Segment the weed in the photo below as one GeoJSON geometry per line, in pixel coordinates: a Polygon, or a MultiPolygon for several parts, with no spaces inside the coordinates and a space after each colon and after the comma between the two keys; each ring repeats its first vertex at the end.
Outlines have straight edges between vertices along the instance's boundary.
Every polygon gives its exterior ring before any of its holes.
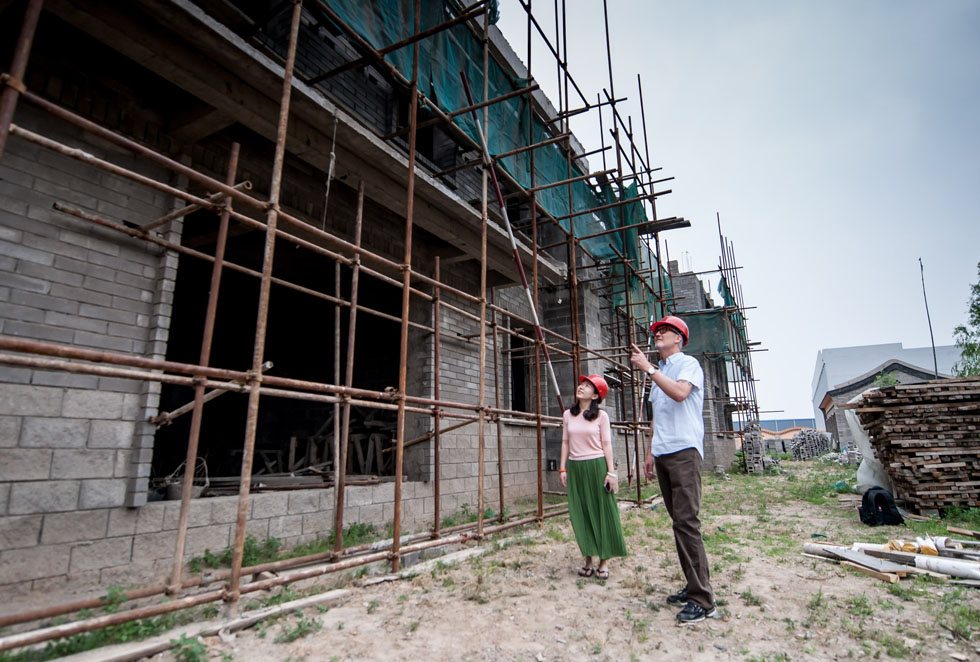
{"type": "Polygon", "coordinates": [[[971,642],[980,631],[980,610],[967,604],[967,597],[964,589],[958,588],[943,595],[942,600],[942,606],[937,621],[940,625],[961,639],[971,642]]]}
{"type": "Polygon", "coordinates": [[[103,604],[104,611],[108,613],[113,613],[117,612],[119,608],[127,599],[125,592],[120,586],[110,586],[107,590],[106,594],[100,598],[103,604]]]}
{"type": "Polygon", "coordinates": [[[289,643],[303,637],[318,631],[322,628],[322,622],[317,619],[308,617],[301,614],[291,627],[285,627],[275,639],[275,643],[289,643]]]}
{"type": "Polygon", "coordinates": [[[410,633],[414,633],[418,628],[421,622],[417,621],[413,621],[409,623],[408,630],[410,633]]]}
{"type": "Polygon", "coordinates": [[[848,612],[853,615],[858,617],[865,616],[869,616],[874,613],[874,609],[870,601],[865,594],[862,593],[861,595],[849,598],[847,601],[848,607],[848,612]]]}
{"type": "Polygon", "coordinates": [[[190,637],[184,634],[178,638],[170,640],[174,657],[181,662],[205,662],[207,659],[207,649],[203,641],[196,637],[190,637]]]}
{"type": "MultiPolygon", "coordinates": [[[[271,537],[261,543],[251,536],[246,536],[243,548],[243,566],[250,566],[277,560],[280,558],[279,553],[282,543],[277,538],[271,537]]],[[[188,563],[190,571],[195,574],[199,573],[205,568],[231,567],[233,551],[230,546],[217,554],[207,548],[201,556],[192,558],[188,563]]]]}
{"type": "Polygon", "coordinates": [[[748,589],[747,589],[741,593],[741,597],[744,603],[748,606],[762,607],[763,603],[762,599],[754,594],[748,589]]]}
{"type": "Polygon", "coordinates": [[[808,628],[823,623],[827,618],[827,613],[829,609],[829,600],[820,589],[817,593],[813,594],[807,603],[807,617],[802,626],[808,628]]]}
{"type": "Polygon", "coordinates": [[[374,613],[380,605],[380,601],[376,599],[372,599],[368,604],[367,609],[367,613],[370,614],[374,613]]]}
{"type": "MultiPolygon", "coordinates": [[[[114,644],[140,640],[161,634],[176,627],[200,620],[200,612],[196,610],[185,610],[161,615],[161,616],[112,625],[94,631],[76,634],[48,644],[41,650],[32,650],[13,654],[0,652],[0,660],[7,662],[18,662],[22,660],[40,661],[54,659],[114,644]]],[[[91,617],[91,610],[81,610],[78,614],[79,620],[91,617]]]]}
{"type": "MultiPolygon", "coordinates": [[[[378,539],[379,535],[373,524],[358,522],[354,522],[344,529],[343,536],[343,543],[345,547],[355,546],[378,539]]],[[[327,543],[332,547],[335,541],[336,534],[333,530],[327,539],[327,543]]]]}

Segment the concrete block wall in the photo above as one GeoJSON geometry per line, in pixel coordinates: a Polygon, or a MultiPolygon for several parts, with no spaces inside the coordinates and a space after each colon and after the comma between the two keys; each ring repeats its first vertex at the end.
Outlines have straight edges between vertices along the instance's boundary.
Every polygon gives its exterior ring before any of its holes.
{"type": "MultiPolygon", "coordinates": [[[[152,502],[136,509],[123,507],[78,509],[71,512],[31,514],[0,519],[0,596],[5,604],[15,606],[10,600],[37,591],[76,591],[149,582],[166,578],[171,570],[179,509],[179,501],[152,502]]],[[[334,527],[334,488],[251,494],[247,534],[261,541],[273,536],[289,546],[328,536],[334,527]]],[[[188,561],[208,550],[215,552],[228,548],[234,539],[238,496],[197,499],[191,502],[185,557],[188,561]]],[[[355,522],[373,524],[381,532],[394,518],[394,482],[387,482],[376,485],[348,487],[345,503],[345,525],[355,522]]],[[[403,532],[422,531],[432,525],[432,484],[406,482],[403,491],[403,532]]],[[[447,515],[451,510],[459,500],[449,497],[442,500],[447,515]]]]}
{"type": "MultiPolygon", "coordinates": [[[[172,289],[171,275],[156,248],[53,211],[51,204],[57,200],[116,221],[145,222],[172,209],[169,197],[13,137],[0,164],[0,232],[4,257],[0,265],[0,334],[135,355],[146,355],[170,322],[161,289],[172,289]]],[[[129,479],[148,474],[150,457],[133,444],[141,432],[148,395],[139,381],[2,366],[0,378],[0,481],[7,496],[0,515],[20,516],[124,505],[134,486],[129,479]]],[[[90,140],[80,131],[24,107],[18,112],[17,124],[153,177],[164,178],[164,173],[90,140]]]]}

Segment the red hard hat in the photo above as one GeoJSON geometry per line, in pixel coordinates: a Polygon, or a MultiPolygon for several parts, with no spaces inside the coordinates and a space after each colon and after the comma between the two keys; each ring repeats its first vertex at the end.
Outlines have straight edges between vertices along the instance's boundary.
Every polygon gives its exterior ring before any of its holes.
{"type": "Polygon", "coordinates": [[[583,381],[587,381],[593,385],[601,400],[605,399],[609,391],[609,387],[605,379],[601,375],[595,374],[585,376],[580,376],[580,383],[583,381]]]}
{"type": "Polygon", "coordinates": [[[658,328],[662,326],[670,326],[677,330],[681,335],[683,339],[683,343],[686,347],[689,341],[689,328],[683,320],[675,316],[669,315],[651,325],[650,329],[651,333],[655,333],[658,328]]]}

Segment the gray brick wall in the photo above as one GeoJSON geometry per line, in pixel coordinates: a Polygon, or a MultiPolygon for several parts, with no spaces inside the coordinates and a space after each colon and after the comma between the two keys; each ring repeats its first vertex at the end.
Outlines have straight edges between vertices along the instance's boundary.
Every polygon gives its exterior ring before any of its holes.
{"type": "MultiPolygon", "coordinates": [[[[12,137],[0,167],[0,248],[6,257],[0,264],[0,334],[146,356],[152,327],[166,322],[153,305],[157,290],[163,283],[160,252],[144,244],[53,211],[51,204],[58,200],[119,221],[145,222],[169,210],[172,204],[168,197],[12,137]]],[[[136,433],[145,417],[139,381],[6,367],[0,371],[0,447],[5,455],[1,474],[4,498],[0,518],[41,517],[83,509],[115,507],[126,503],[127,487],[150,458],[135,451],[136,433]]],[[[82,132],[24,107],[18,110],[17,123],[152,177],[162,178],[165,173],[88,139],[82,132]]]]}

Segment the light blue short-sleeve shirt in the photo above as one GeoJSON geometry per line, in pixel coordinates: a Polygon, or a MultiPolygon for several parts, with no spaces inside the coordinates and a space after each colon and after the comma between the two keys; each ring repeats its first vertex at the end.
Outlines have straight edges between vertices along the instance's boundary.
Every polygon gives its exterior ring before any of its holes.
{"type": "Polygon", "coordinates": [[[703,447],[704,427],[703,417],[704,385],[703,370],[696,359],[683,353],[676,353],[659,363],[660,369],[665,376],[677,381],[687,381],[693,385],[690,395],[681,402],[677,402],[670,398],[654,383],[649,396],[654,412],[654,431],[652,443],[652,453],[655,457],[672,454],[690,448],[696,448],[703,459],[704,453],[703,447]]]}

